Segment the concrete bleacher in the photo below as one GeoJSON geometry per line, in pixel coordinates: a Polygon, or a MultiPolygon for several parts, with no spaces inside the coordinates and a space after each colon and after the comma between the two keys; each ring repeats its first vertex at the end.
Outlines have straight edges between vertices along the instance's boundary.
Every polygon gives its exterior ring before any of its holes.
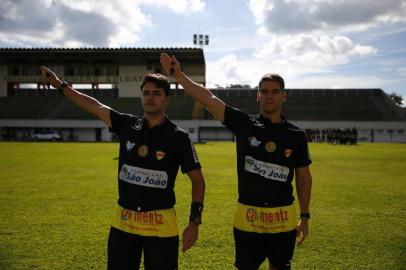
{"type": "MultiPolygon", "coordinates": [[[[0,119],[95,119],[92,115],[74,105],[70,101],[55,90],[42,90],[41,92],[29,91],[20,91],[20,94],[2,98],[0,98],[0,119]]],[[[143,114],[140,98],[118,98],[108,92],[103,95],[100,91],[93,95],[91,90],[79,90],[83,93],[88,94],[93,96],[102,103],[120,112],[138,115],[143,114]]],[[[193,110],[194,102],[190,97],[184,95],[184,91],[178,90],[178,92],[171,94],[170,105],[167,109],[168,116],[172,119],[191,119],[193,110]]]]}
{"type": "MultiPolygon", "coordinates": [[[[283,107],[283,113],[289,120],[326,121],[404,121],[405,113],[395,106],[385,93],[380,89],[287,89],[288,97],[283,107]]],[[[23,91],[16,95],[0,98],[0,119],[95,119],[92,115],[78,108],[67,99],[55,90],[42,90],[34,95],[32,91],[24,94],[23,91]]],[[[239,108],[251,114],[255,114],[259,112],[256,96],[257,91],[253,89],[212,89],[213,93],[229,105],[239,108]]],[[[99,92],[95,93],[90,90],[80,90],[84,93],[95,96],[99,101],[121,112],[140,115],[142,111],[141,103],[139,98],[119,98],[111,91],[99,92]]],[[[172,119],[192,119],[193,110],[195,102],[181,89],[171,89],[170,104],[167,109],[168,116],[172,119]]],[[[204,119],[213,119],[208,113],[202,114],[204,119]]]]}
{"type": "MultiPolygon", "coordinates": [[[[283,106],[283,113],[287,118],[292,120],[317,121],[397,121],[405,120],[400,109],[396,107],[384,92],[380,89],[287,89],[288,96],[286,102],[283,106]]],[[[213,91],[220,98],[228,104],[235,107],[240,108],[249,113],[254,114],[259,113],[259,108],[256,99],[256,90],[250,89],[226,90],[225,89],[213,91]]]]}
{"type": "Polygon", "coordinates": [[[402,120],[402,116],[398,113],[398,109],[381,89],[335,89],[313,90],[295,90],[288,91],[288,98],[284,108],[284,113],[291,119],[297,120],[342,121],[383,121],[390,120],[395,121],[402,120]]]}

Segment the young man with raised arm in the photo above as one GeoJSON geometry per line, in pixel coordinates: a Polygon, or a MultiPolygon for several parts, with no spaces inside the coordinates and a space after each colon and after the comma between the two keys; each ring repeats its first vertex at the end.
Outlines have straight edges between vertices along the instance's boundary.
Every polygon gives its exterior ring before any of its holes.
{"type": "Polygon", "coordinates": [[[184,252],[194,245],[198,237],[198,227],[201,222],[205,185],[199,161],[193,145],[187,133],[179,128],[166,117],[165,110],[169,102],[170,84],[166,77],[160,74],[149,74],[142,79],[141,87],[142,95],[141,100],[144,111],[144,116],[138,116],[120,113],[112,109],[93,98],[77,91],[61,80],[50,70],[45,67],[41,67],[41,73],[45,81],[60,91],[77,106],[89,112],[106,123],[110,130],[118,135],[120,142],[118,173],[118,189],[119,197],[108,240],[108,269],[139,269],[142,253],[144,253],[144,265],[146,270],[178,269],[178,248],[179,242],[177,220],[174,208],[175,200],[174,186],[179,167],[188,175],[192,183],[192,199],[189,225],[185,229],[183,233],[183,248],[184,252]]]}
{"type": "Polygon", "coordinates": [[[286,95],[283,78],[276,74],[266,74],[260,79],[257,97],[260,113],[256,115],[250,115],[240,110],[227,105],[213,94],[210,90],[195,83],[183,73],[179,61],[173,56],[163,53],[161,57],[161,64],[165,71],[173,76],[176,81],[182,85],[186,93],[202,104],[220,121],[235,134],[236,140],[238,183],[238,203],[234,221],[235,256],[235,266],[239,269],[257,269],[268,257],[270,269],[290,269],[296,238],[299,237],[298,244],[302,243],[308,235],[309,207],[311,192],[312,180],[309,168],[311,161],[309,154],[307,142],[304,132],[289,122],[281,115],[282,105],[286,99],[286,95]],[[294,200],[292,182],[295,174],[296,188],[300,209],[300,219],[297,214],[293,204],[294,200]]]}

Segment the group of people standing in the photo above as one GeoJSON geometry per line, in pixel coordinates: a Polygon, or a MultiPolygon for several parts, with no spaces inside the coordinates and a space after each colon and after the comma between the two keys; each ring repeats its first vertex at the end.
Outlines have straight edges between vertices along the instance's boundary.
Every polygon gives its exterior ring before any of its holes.
{"type": "MultiPolygon", "coordinates": [[[[99,118],[119,137],[120,143],[118,170],[118,200],[108,239],[108,269],[139,269],[143,252],[145,269],[178,269],[178,252],[179,240],[176,215],[174,210],[175,200],[174,186],[178,168],[189,176],[192,186],[189,222],[182,235],[182,252],[186,251],[194,245],[198,237],[198,229],[202,221],[205,183],[197,153],[187,133],[175,125],[164,113],[169,104],[170,82],[163,74],[147,74],[141,84],[141,99],[144,115],[138,116],[121,113],[74,89],[44,66],[40,68],[45,82],[56,88],[75,104],[99,118]]],[[[238,201],[234,218],[235,266],[239,269],[257,269],[268,258],[270,269],[290,269],[296,241],[300,245],[309,234],[310,204],[312,181],[309,167],[311,160],[305,133],[281,115],[282,106],[287,97],[283,78],[277,74],[266,74],[260,79],[257,97],[260,114],[252,115],[227,105],[208,89],[192,81],[182,70],[181,65],[175,57],[162,52],[160,59],[164,71],[184,87],[185,92],[208,109],[212,115],[235,134],[238,178],[238,201]],[[294,176],[300,214],[296,213],[292,185],[294,176]]]]}
{"type": "Polygon", "coordinates": [[[348,128],[342,129],[344,128],[340,128],[316,129],[305,129],[306,136],[309,142],[317,142],[334,144],[347,145],[353,145],[357,144],[358,140],[358,131],[355,126],[352,129],[348,128]]]}

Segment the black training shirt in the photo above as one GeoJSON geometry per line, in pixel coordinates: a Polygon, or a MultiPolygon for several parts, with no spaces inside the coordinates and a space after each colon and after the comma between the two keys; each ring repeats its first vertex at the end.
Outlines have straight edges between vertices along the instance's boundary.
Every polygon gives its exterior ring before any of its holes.
{"type": "Polygon", "coordinates": [[[140,211],[146,211],[171,208],[175,203],[174,185],[178,170],[180,166],[183,173],[201,168],[198,158],[193,145],[187,133],[179,128],[167,118],[162,124],[149,128],[145,118],[132,115],[119,113],[111,109],[110,114],[112,128],[110,130],[119,136],[120,144],[118,173],[119,205],[125,208],[140,211]]]}
{"type": "Polygon", "coordinates": [[[275,207],[288,205],[294,202],[292,182],[294,175],[294,168],[298,168],[308,166],[311,162],[305,133],[297,127],[290,123],[284,118],[282,122],[273,124],[270,119],[265,118],[261,115],[249,115],[237,109],[226,105],[224,120],[224,125],[232,131],[236,137],[238,181],[239,202],[245,204],[262,207],[275,207]]]}

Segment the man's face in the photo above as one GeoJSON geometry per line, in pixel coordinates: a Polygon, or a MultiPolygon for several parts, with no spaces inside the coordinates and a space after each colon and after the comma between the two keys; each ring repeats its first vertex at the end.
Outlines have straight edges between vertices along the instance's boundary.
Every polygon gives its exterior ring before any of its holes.
{"type": "Polygon", "coordinates": [[[270,113],[280,113],[283,104],[286,98],[286,93],[281,88],[278,82],[274,81],[263,81],[257,94],[257,100],[259,103],[262,114],[263,113],[269,114],[270,113]]]}
{"type": "Polygon", "coordinates": [[[144,86],[143,88],[141,102],[142,100],[142,105],[145,113],[148,114],[158,114],[165,113],[166,106],[169,104],[169,97],[165,95],[165,91],[161,88],[157,88],[157,86],[152,82],[147,82],[144,86]]]}

